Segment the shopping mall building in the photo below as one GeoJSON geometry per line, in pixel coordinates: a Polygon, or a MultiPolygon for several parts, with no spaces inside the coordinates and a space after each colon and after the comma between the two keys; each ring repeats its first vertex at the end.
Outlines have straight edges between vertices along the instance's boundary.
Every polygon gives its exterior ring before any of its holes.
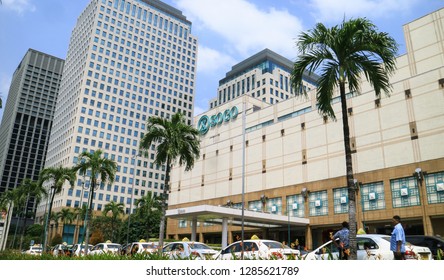
{"type": "MultiPolygon", "coordinates": [[[[255,76],[255,86],[260,87],[271,84],[275,92],[266,89],[267,99],[275,93],[279,98],[277,103],[261,97],[262,88],[251,89],[254,93],[232,94],[232,98],[222,98],[224,83],[219,84],[219,97],[209,111],[197,116],[194,122],[201,133],[201,154],[192,171],[187,172],[177,166],[173,171],[169,199],[167,238],[191,237],[197,241],[230,243],[244,232],[245,238],[255,234],[261,237],[283,241],[297,241],[311,249],[327,240],[330,232],[338,230],[342,221],[348,220],[348,199],[340,102],[338,97],[333,100],[337,121],[325,118],[318,113],[314,89],[309,90],[307,98],[281,95],[289,74],[284,61],[274,61],[277,66],[261,70],[251,66],[251,60],[245,60],[223,80],[235,84],[255,76]]],[[[444,8],[404,25],[407,54],[397,57],[397,71],[391,79],[393,89],[390,95],[377,99],[369,83],[363,82],[360,93],[347,93],[347,100],[354,176],[357,190],[357,216],[358,228],[363,228],[369,233],[391,233],[391,217],[399,214],[407,234],[444,235],[444,8]]],[[[314,81],[307,77],[307,88],[314,81]]]]}

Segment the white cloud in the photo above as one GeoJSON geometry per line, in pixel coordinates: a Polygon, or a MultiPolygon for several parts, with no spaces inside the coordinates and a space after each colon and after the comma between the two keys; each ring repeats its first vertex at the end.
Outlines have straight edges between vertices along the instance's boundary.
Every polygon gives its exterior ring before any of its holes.
{"type": "Polygon", "coordinates": [[[248,56],[265,48],[268,48],[289,58],[293,58],[296,54],[295,43],[295,39],[302,29],[301,21],[286,10],[281,10],[271,7],[264,9],[260,9],[251,2],[244,0],[229,0],[219,1],[197,0],[176,0],[177,5],[191,21],[197,25],[216,33],[227,41],[227,52],[234,52],[244,57],[248,56]]]}
{"type": "Polygon", "coordinates": [[[395,16],[400,13],[411,10],[415,5],[419,3],[419,0],[355,0],[351,1],[347,0],[310,0],[310,4],[316,12],[312,13],[318,22],[324,21],[338,23],[345,17],[346,19],[359,17],[376,18],[387,18],[395,16]]]}
{"type": "Polygon", "coordinates": [[[207,111],[207,109],[202,108],[196,105],[195,104],[194,111],[194,116],[197,116],[207,111]]]}
{"type": "Polygon", "coordinates": [[[224,71],[227,72],[231,69],[231,66],[235,64],[235,60],[231,57],[229,55],[223,54],[216,50],[203,46],[199,46],[198,55],[197,71],[203,74],[207,74],[224,71]]]}
{"type": "Polygon", "coordinates": [[[31,0],[2,0],[3,6],[6,9],[12,10],[16,12],[21,15],[28,11],[33,12],[37,9],[36,8],[31,2],[31,0]]]}

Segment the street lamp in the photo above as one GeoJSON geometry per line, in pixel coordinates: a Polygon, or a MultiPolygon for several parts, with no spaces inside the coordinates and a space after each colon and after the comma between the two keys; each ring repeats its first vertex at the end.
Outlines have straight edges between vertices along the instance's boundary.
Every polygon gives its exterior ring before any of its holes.
{"type": "Polygon", "coordinates": [[[424,170],[423,172],[421,168],[416,168],[414,173],[413,174],[417,181],[418,187],[418,191],[420,195],[422,202],[421,200],[422,208],[423,224],[424,230],[424,234],[428,234],[433,235],[433,227],[429,227],[429,220],[426,215],[426,206],[425,208],[427,192],[426,189],[422,190],[422,184],[424,180],[424,176],[428,174],[424,170]],[[432,231],[432,232],[429,232],[429,228],[432,231]],[[421,194],[422,191],[422,196],[421,194]]]}
{"type": "Polygon", "coordinates": [[[127,238],[126,242],[128,245],[129,241],[129,232],[131,220],[132,208],[134,196],[135,187],[135,183],[136,165],[136,159],[138,155],[136,154],[135,153],[132,157],[133,163],[133,175],[132,190],[131,195],[130,208],[128,217],[127,232],[127,238]]]}

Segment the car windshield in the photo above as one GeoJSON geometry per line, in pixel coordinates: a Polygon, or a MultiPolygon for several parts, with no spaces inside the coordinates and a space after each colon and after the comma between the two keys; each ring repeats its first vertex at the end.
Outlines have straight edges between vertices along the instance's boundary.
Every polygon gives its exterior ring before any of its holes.
{"type": "Polygon", "coordinates": [[[144,249],[156,249],[158,246],[155,244],[144,244],[142,245],[144,249]]]}
{"type": "Polygon", "coordinates": [[[278,248],[283,249],[284,247],[282,243],[276,242],[264,241],[263,243],[268,247],[272,249],[278,248]]]}
{"type": "Polygon", "coordinates": [[[116,244],[109,244],[107,245],[108,249],[118,249],[120,246],[116,244]]]}
{"type": "Polygon", "coordinates": [[[199,243],[190,243],[189,246],[193,249],[211,249],[210,247],[205,244],[199,243]]]}

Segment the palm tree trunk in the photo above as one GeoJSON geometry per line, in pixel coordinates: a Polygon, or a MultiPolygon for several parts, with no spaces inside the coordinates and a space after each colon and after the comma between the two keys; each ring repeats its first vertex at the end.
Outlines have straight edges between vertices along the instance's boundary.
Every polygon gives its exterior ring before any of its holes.
{"type": "Polygon", "coordinates": [[[162,203],[161,210],[162,211],[159,232],[159,248],[163,248],[164,239],[166,224],[166,212],[168,196],[169,185],[170,179],[171,164],[171,160],[168,156],[166,164],[165,182],[165,185],[163,191],[162,203]]]}
{"type": "Polygon", "coordinates": [[[92,178],[91,183],[90,198],[89,203],[89,209],[87,210],[85,226],[86,226],[85,232],[86,230],[85,237],[85,244],[84,255],[86,256],[88,253],[88,249],[90,230],[90,225],[89,227],[91,217],[92,215],[92,211],[94,195],[95,185],[96,187],[96,180],[95,175],[93,172],[91,178],[92,178]]]}
{"type": "Polygon", "coordinates": [[[343,126],[344,142],[345,149],[346,171],[347,185],[348,189],[349,209],[349,234],[350,252],[349,259],[353,260],[357,260],[357,253],[356,230],[356,193],[353,175],[353,170],[351,153],[350,144],[350,132],[348,120],[348,115],[345,91],[345,82],[340,82],[340,92],[342,111],[343,126]]]}
{"type": "Polygon", "coordinates": [[[46,252],[46,251],[48,240],[49,222],[49,218],[50,220],[52,210],[53,202],[55,195],[56,191],[55,190],[55,186],[50,189],[54,192],[51,194],[51,198],[49,208],[47,215],[45,229],[45,234],[44,238],[43,251],[46,252]]]}
{"type": "Polygon", "coordinates": [[[24,222],[23,226],[21,230],[21,234],[19,246],[19,250],[21,251],[22,249],[22,245],[24,237],[26,225],[27,219],[27,208],[29,200],[29,194],[28,192],[26,201],[24,205],[24,222]]]}

